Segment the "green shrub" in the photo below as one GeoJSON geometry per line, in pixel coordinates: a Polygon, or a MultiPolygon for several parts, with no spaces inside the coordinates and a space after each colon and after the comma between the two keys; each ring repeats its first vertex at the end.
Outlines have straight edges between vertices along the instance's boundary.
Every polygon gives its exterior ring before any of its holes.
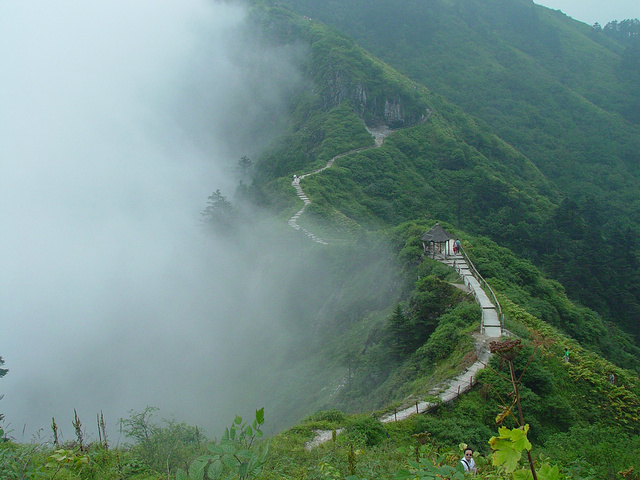
{"type": "Polygon", "coordinates": [[[316,412],[310,415],[303,420],[303,423],[325,421],[329,422],[342,423],[346,420],[347,416],[342,411],[335,409],[323,411],[316,412]]]}
{"type": "Polygon", "coordinates": [[[352,442],[357,445],[371,447],[379,444],[388,437],[388,433],[381,422],[375,418],[369,415],[359,415],[352,418],[348,423],[344,437],[344,441],[352,442]]]}
{"type": "Polygon", "coordinates": [[[487,441],[494,433],[491,429],[482,423],[482,419],[460,415],[454,415],[452,418],[447,416],[439,418],[432,416],[421,416],[416,422],[414,434],[428,433],[440,443],[445,446],[456,446],[461,443],[465,443],[475,450],[482,452],[488,452],[487,441]]]}
{"type": "Polygon", "coordinates": [[[640,472],[640,459],[637,454],[640,450],[640,435],[628,436],[625,432],[602,425],[593,425],[584,427],[573,427],[568,432],[556,434],[545,442],[542,449],[545,454],[550,456],[556,462],[562,464],[579,473],[586,473],[591,470],[594,475],[590,478],[607,479],[620,478],[619,473],[632,467],[635,472],[640,472]]]}
{"type": "MultiPolygon", "coordinates": [[[[157,408],[148,406],[141,412],[130,411],[130,417],[121,421],[123,431],[127,436],[136,440],[135,444],[131,446],[130,451],[136,460],[143,463],[149,468],[159,472],[163,472],[168,470],[173,472],[177,467],[186,466],[189,459],[198,454],[202,450],[205,439],[197,427],[191,426],[171,420],[164,420],[159,424],[154,419],[157,408]]],[[[135,468],[135,460],[132,464],[135,468]]]]}
{"type": "Polygon", "coordinates": [[[453,310],[440,316],[438,325],[425,344],[416,351],[417,358],[421,359],[426,362],[431,363],[447,358],[461,342],[465,335],[464,331],[466,327],[475,323],[479,325],[481,313],[479,306],[475,303],[461,303],[453,310]]]}

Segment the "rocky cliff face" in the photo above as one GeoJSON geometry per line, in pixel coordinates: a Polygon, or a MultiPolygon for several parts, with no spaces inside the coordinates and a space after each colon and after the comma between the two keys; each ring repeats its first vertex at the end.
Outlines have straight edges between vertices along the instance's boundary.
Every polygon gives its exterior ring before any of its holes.
{"type": "Polygon", "coordinates": [[[369,127],[384,124],[396,128],[405,127],[416,124],[426,119],[428,114],[426,109],[414,104],[408,97],[401,92],[384,91],[379,93],[372,93],[370,88],[361,83],[352,81],[348,76],[341,72],[336,72],[331,78],[325,91],[324,102],[324,108],[332,108],[348,100],[352,104],[356,112],[365,122],[369,127]]]}

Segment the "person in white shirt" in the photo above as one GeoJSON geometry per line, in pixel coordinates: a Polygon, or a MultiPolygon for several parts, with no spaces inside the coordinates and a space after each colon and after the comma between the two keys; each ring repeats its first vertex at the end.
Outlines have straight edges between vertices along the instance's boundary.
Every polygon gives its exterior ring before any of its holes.
{"type": "Polygon", "coordinates": [[[466,448],[464,451],[464,455],[460,462],[463,466],[465,472],[473,473],[477,473],[477,469],[473,457],[473,450],[470,448],[466,448]]]}

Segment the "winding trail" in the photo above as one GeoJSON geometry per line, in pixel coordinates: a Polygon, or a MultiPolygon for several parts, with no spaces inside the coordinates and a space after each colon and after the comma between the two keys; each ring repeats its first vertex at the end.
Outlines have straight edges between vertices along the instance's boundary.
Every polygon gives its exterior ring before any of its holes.
{"type": "MultiPolygon", "coordinates": [[[[413,415],[425,413],[439,405],[451,402],[468,391],[476,384],[476,373],[486,367],[492,355],[489,349],[489,342],[502,335],[500,306],[495,299],[495,305],[485,292],[483,288],[491,289],[473,266],[468,264],[465,255],[449,255],[441,254],[435,259],[455,269],[461,277],[464,283],[464,289],[473,295],[482,310],[482,315],[480,331],[474,334],[474,362],[463,370],[459,375],[436,387],[429,392],[429,397],[436,397],[435,401],[418,400],[412,399],[406,402],[404,408],[396,409],[380,418],[381,423],[386,423],[405,420],[413,415]]],[[[333,438],[333,430],[316,430],[314,438],[305,444],[305,448],[309,450],[333,438]]],[[[337,429],[336,435],[340,433],[343,429],[337,429]]],[[[490,295],[496,298],[491,290],[490,295]]]]}
{"type": "MultiPolygon", "coordinates": [[[[429,391],[429,397],[436,397],[436,401],[407,400],[404,407],[387,414],[379,420],[383,423],[403,420],[413,415],[427,412],[439,404],[451,402],[474,386],[476,373],[485,367],[490,359],[489,341],[502,335],[501,310],[494,293],[467,258],[463,250],[463,254],[450,255],[440,254],[436,259],[456,270],[465,284],[459,286],[472,294],[482,310],[482,316],[480,332],[474,334],[474,362],[455,377],[429,391]]],[[[301,230],[311,239],[319,244],[330,245],[326,240],[299,225],[298,221],[311,201],[301,187],[300,180],[331,168],[336,159],[358,152],[380,147],[388,135],[394,131],[385,125],[375,128],[366,128],[374,138],[374,145],[355,149],[336,155],[323,167],[299,177],[295,175],[292,184],[304,206],[288,220],[288,225],[297,230],[301,230]]],[[[309,450],[332,439],[334,435],[340,434],[343,429],[334,430],[316,430],[314,438],[305,444],[305,448],[309,450]]]]}
{"type": "Polygon", "coordinates": [[[319,236],[299,225],[298,221],[311,201],[302,189],[300,184],[300,180],[319,173],[331,167],[336,159],[358,152],[364,151],[382,146],[385,138],[394,131],[384,124],[383,126],[372,128],[366,127],[369,132],[374,138],[374,145],[350,150],[337,155],[330,159],[324,167],[300,176],[294,176],[292,184],[296,191],[297,195],[302,201],[304,205],[301,210],[297,212],[288,220],[288,224],[294,229],[303,231],[309,238],[317,243],[329,246],[329,242],[323,239],[319,236]]]}

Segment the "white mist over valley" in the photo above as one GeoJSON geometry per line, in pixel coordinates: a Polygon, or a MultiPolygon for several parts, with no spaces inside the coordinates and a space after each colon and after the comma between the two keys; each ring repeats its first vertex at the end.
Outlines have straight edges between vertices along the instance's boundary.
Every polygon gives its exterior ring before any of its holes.
{"type": "Polygon", "coordinates": [[[0,352],[11,372],[3,379],[1,409],[13,437],[26,442],[34,435],[48,437],[53,416],[67,438],[71,438],[74,407],[89,430],[101,410],[115,438],[115,423],[129,411],[158,406],[162,415],[206,427],[213,434],[237,414],[251,414],[263,405],[260,396],[267,383],[253,387],[255,364],[278,357],[290,346],[291,338],[281,324],[288,308],[283,291],[291,275],[291,268],[278,262],[284,247],[244,235],[242,243],[205,236],[199,221],[208,196],[218,188],[231,199],[238,182],[235,164],[242,155],[254,156],[275,132],[289,95],[301,79],[284,51],[255,50],[245,26],[247,11],[230,3],[189,0],[177,2],[4,2],[0,7],[0,52],[3,62],[0,86],[0,352]]]}

